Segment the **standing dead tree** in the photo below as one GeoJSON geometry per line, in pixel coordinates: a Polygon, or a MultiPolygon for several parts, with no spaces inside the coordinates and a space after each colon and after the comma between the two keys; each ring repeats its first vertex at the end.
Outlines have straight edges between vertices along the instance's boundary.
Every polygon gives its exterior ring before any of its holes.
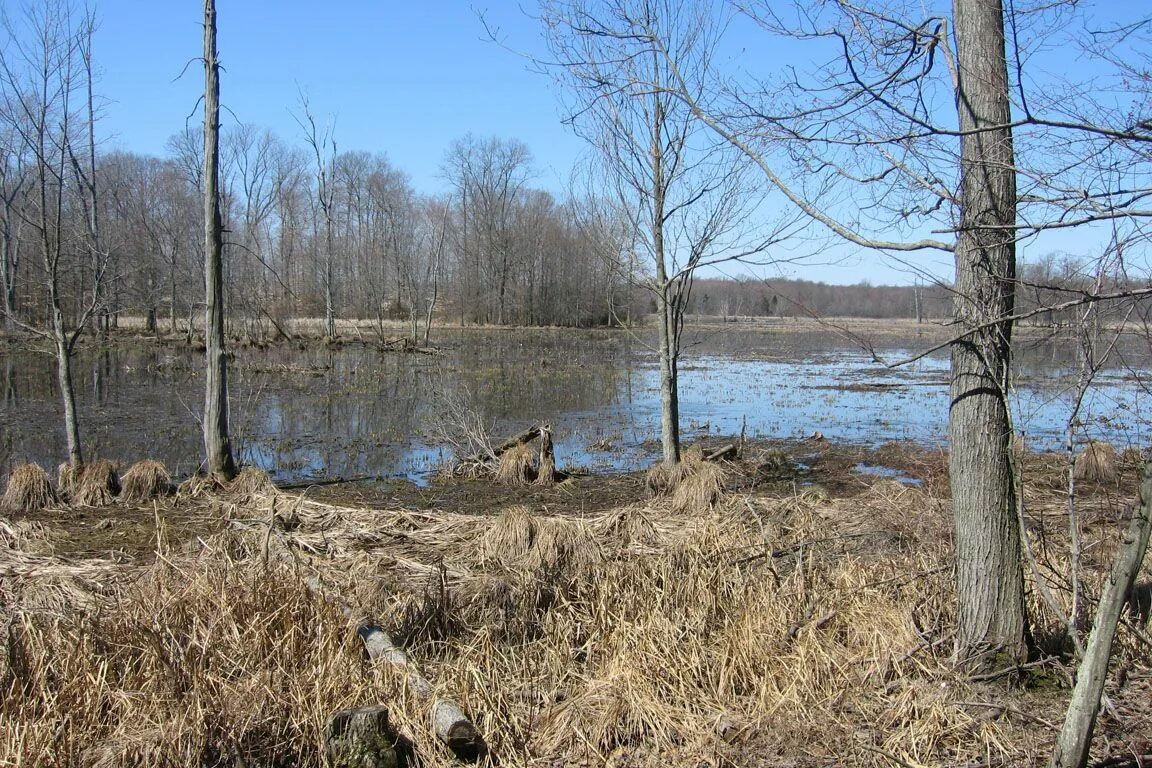
{"type": "Polygon", "coordinates": [[[205,75],[203,185],[206,311],[205,326],[207,371],[203,433],[208,471],[229,480],[237,474],[231,447],[228,425],[228,385],[224,327],[223,284],[223,229],[219,188],[219,65],[217,56],[215,0],[204,0],[204,69],[205,75]]]}

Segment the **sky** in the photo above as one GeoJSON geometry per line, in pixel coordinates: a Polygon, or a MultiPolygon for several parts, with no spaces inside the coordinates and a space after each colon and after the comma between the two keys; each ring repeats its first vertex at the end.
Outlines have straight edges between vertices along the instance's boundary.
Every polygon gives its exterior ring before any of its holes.
{"type": "MultiPolygon", "coordinates": [[[[438,169],[450,142],[467,134],[522,139],[534,152],[541,186],[562,190],[574,162],[584,149],[582,142],[564,128],[554,87],[546,76],[528,71],[526,60],[486,39],[481,11],[505,34],[534,45],[540,37],[535,23],[510,2],[489,10],[462,1],[332,0],[325,2],[220,0],[217,11],[223,121],[241,121],[268,128],[289,142],[303,143],[303,132],[295,121],[304,94],[318,123],[333,121],[338,150],[381,151],[411,176],[417,189],[433,193],[444,188],[438,169]]],[[[198,128],[197,100],[202,89],[202,4],[169,0],[105,0],[96,5],[101,24],[96,39],[101,91],[106,99],[103,124],[111,146],[140,153],[163,154],[167,138],[183,129],[187,117],[198,128]]]]}
{"type": "MultiPolygon", "coordinates": [[[[447,188],[439,169],[450,142],[467,134],[522,140],[532,150],[538,174],[534,184],[562,195],[575,164],[588,153],[585,143],[562,124],[563,111],[556,84],[514,51],[540,52],[542,44],[539,22],[529,15],[533,1],[401,0],[217,0],[223,123],[245,122],[268,129],[290,143],[303,144],[304,133],[296,121],[304,95],[317,122],[332,124],[337,149],[381,152],[408,174],[417,190],[433,194],[447,188]],[[506,45],[491,42],[481,15],[506,45]]],[[[94,0],[99,25],[95,42],[99,94],[103,97],[102,130],[105,148],[163,156],[167,139],[187,127],[200,128],[198,102],[202,89],[202,3],[173,0],[94,0]]],[[[838,283],[910,284],[916,276],[895,262],[837,244],[802,266],[784,267],[785,275],[838,283]]],[[[728,64],[752,67],[756,57],[786,56],[786,51],[763,52],[752,37],[734,44],[728,64]]],[[[925,266],[946,279],[950,271],[949,258],[938,256],[925,266]]],[[[1054,247],[1045,242],[1023,245],[1023,258],[1036,257],[1054,247]]]]}

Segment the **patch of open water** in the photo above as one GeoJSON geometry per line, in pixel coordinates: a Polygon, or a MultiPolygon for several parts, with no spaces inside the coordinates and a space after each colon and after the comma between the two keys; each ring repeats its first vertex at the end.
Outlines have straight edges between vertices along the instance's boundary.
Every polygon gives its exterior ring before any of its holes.
{"type": "MultiPolygon", "coordinates": [[[[442,332],[443,356],[401,355],[358,345],[338,349],[286,346],[263,351],[239,349],[231,369],[231,413],[237,451],[242,461],[263,467],[282,483],[331,476],[406,477],[420,482],[451,455],[437,429],[461,403],[475,410],[494,436],[508,435],[538,420],[554,425],[558,463],[601,471],[629,470],[649,464],[658,454],[659,381],[655,355],[624,332],[522,331],[466,331],[442,332]]],[[[696,336],[686,349],[680,372],[681,435],[686,442],[746,433],[751,437],[789,439],[820,433],[829,440],[871,444],[903,439],[943,445],[947,428],[947,357],[941,352],[899,369],[888,368],[829,333],[784,334],[744,330],[696,336]]],[[[197,419],[202,397],[202,357],[182,349],[126,346],[81,352],[76,370],[82,434],[89,453],[128,462],[147,457],[160,459],[179,476],[194,472],[201,452],[197,419]]],[[[13,352],[0,359],[0,473],[27,459],[52,467],[64,457],[63,437],[51,357],[13,352]]],[[[1034,449],[1055,449],[1063,443],[1074,377],[1064,349],[1039,346],[1020,352],[1020,375],[1013,397],[1017,425],[1034,449]]],[[[1127,447],[1147,445],[1150,433],[1148,401],[1141,383],[1150,366],[1129,354],[1127,367],[1102,371],[1083,409],[1081,435],[1127,447]]],[[[909,357],[917,348],[917,339],[891,340],[882,351],[888,360],[909,357]]]]}

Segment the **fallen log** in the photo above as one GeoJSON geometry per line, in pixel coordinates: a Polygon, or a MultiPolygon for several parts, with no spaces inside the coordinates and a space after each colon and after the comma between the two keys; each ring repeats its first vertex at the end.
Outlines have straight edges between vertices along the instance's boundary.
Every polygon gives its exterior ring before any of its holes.
{"type": "Polygon", "coordinates": [[[494,449],[494,457],[497,458],[506,451],[514,447],[528,443],[541,436],[542,430],[542,425],[536,424],[507,439],[494,449]]]}
{"type": "MultiPolygon", "coordinates": [[[[385,630],[376,624],[364,620],[356,629],[370,659],[374,661],[384,661],[402,669],[406,673],[408,685],[423,700],[431,702],[430,713],[432,731],[460,760],[475,761],[488,755],[488,748],[482,736],[457,703],[436,696],[432,684],[409,659],[406,653],[395,645],[385,630]]],[[[268,522],[268,529],[264,541],[264,555],[267,560],[274,540],[277,559],[295,568],[299,568],[300,560],[286,543],[271,535],[280,519],[273,513],[268,522]]],[[[351,620],[357,615],[351,605],[327,587],[317,575],[303,575],[302,579],[309,591],[338,606],[343,614],[351,620]]],[[[374,717],[378,726],[381,715],[365,714],[361,716],[369,721],[374,717]]],[[[360,708],[366,713],[374,708],[360,708]]],[[[367,721],[363,728],[368,728],[372,723],[367,721]]],[[[387,768],[388,764],[383,762],[380,768],[387,768]]],[[[367,767],[375,764],[363,763],[367,767]]]]}
{"type": "Polygon", "coordinates": [[[374,661],[383,661],[401,669],[406,673],[408,685],[420,698],[431,702],[431,724],[433,731],[440,740],[445,743],[457,758],[473,762],[487,755],[487,746],[482,736],[462,710],[455,702],[435,696],[434,687],[411,662],[404,651],[395,646],[387,632],[376,624],[366,623],[357,628],[357,633],[363,642],[370,658],[374,661]]]}
{"type": "Polygon", "coordinates": [[[729,460],[737,458],[739,450],[737,444],[728,444],[724,446],[704,454],[703,459],[708,462],[722,460],[729,460]]]}

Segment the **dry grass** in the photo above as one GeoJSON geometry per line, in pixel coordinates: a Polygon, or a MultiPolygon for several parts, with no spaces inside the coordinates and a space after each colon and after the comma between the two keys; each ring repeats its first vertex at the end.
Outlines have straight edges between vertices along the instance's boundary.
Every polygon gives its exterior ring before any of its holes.
{"type": "Polygon", "coordinates": [[[71,503],[81,506],[104,506],[112,503],[120,491],[120,484],[115,465],[107,459],[99,459],[85,464],[79,472],[72,471],[71,503]]]}
{"type": "Polygon", "coordinates": [[[534,453],[531,447],[525,444],[520,444],[507,449],[500,455],[495,475],[496,481],[504,485],[526,485],[534,478],[534,453]]]}
{"type": "Polygon", "coordinates": [[[67,462],[63,462],[57,466],[57,488],[60,496],[65,500],[70,500],[74,495],[79,477],[80,473],[75,470],[71,463],[67,462]]]}
{"type": "Polygon", "coordinates": [[[12,470],[3,497],[0,501],[0,509],[15,512],[26,513],[36,511],[56,503],[57,497],[48,474],[38,465],[31,463],[19,466],[12,470]]]}
{"type": "Polygon", "coordinates": [[[1119,459],[1116,449],[1108,442],[1092,441],[1076,456],[1074,474],[1076,479],[1105,483],[1113,483],[1117,480],[1119,459]]]}
{"type": "Polygon", "coordinates": [[[671,496],[672,511],[679,513],[688,512],[706,513],[722,500],[728,472],[718,463],[705,461],[701,449],[696,445],[684,452],[680,462],[676,464],[659,463],[649,469],[645,477],[645,486],[652,497],[671,496]]]}
{"type": "Polygon", "coordinates": [[[170,474],[161,462],[150,460],[142,460],[132,465],[123,475],[120,480],[121,486],[121,499],[130,503],[137,503],[146,502],[170,495],[173,491],[170,474]]]}
{"type": "Polygon", "coordinates": [[[245,467],[227,486],[227,495],[233,500],[240,503],[257,496],[275,492],[276,488],[268,473],[262,469],[255,467],[245,467]]]}
{"type": "Polygon", "coordinates": [[[551,486],[556,484],[557,480],[557,474],[554,456],[551,454],[542,454],[539,460],[534,481],[534,484],[540,486],[551,486]]]}
{"type": "MultiPolygon", "coordinates": [[[[497,517],[334,506],[287,494],[253,494],[228,530],[183,553],[173,551],[99,599],[100,611],[39,613],[12,597],[12,632],[0,657],[0,709],[9,727],[0,730],[1,765],[320,765],[324,719],[335,709],[380,702],[414,743],[420,765],[452,766],[452,758],[427,734],[427,711],[395,668],[365,665],[347,617],[315,593],[316,582],[392,630],[439,692],[460,702],[505,765],[661,765],[870,766],[1030,765],[1044,762],[1066,695],[1058,669],[1045,689],[1025,690],[967,680],[951,667],[949,627],[953,624],[947,503],[922,490],[884,481],[848,500],[812,493],[783,498],[721,496],[708,508],[675,506],[671,495],[581,519],[516,505],[497,517]],[[291,526],[256,523],[290,518],[291,526]]],[[[1103,721],[1110,734],[1101,758],[1152,737],[1152,716],[1142,714],[1139,684],[1116,681],[1108,693],[1123,722],[1103,721]]],[[[1131,682],[1152,678],[1140,648],[1125,635],[1116,659],[1131,682]]]]}

